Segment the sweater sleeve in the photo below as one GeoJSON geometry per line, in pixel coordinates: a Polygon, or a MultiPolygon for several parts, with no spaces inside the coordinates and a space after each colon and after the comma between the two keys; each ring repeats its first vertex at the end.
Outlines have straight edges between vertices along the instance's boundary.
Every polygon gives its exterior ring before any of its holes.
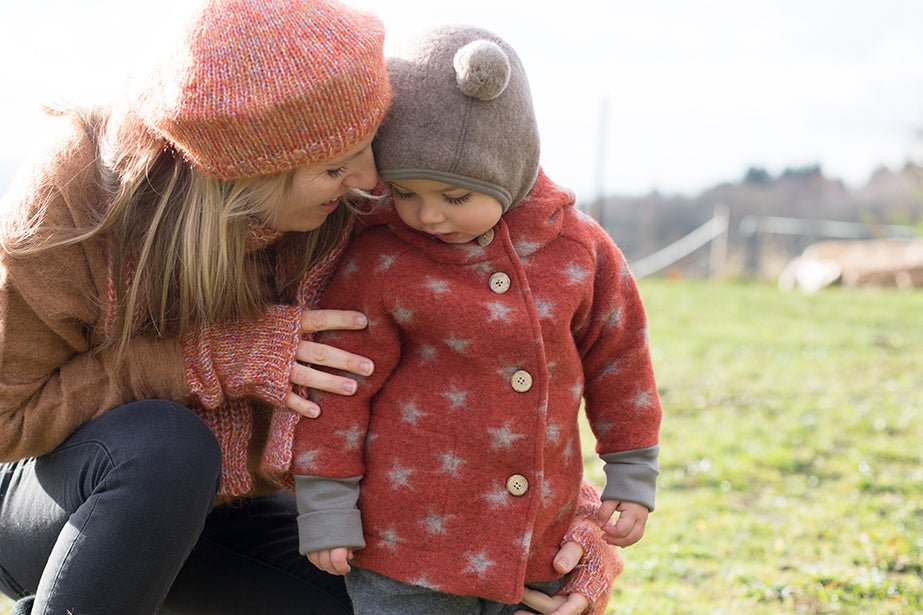
{"type": "MultiPolygon", "coordinates": [[[[320,406],[321,414],[317,419],[300,421],[295,431],[292,453],[293,474],[345,478],[364,475],[363,448],[371,416],[371,402],[396,367],[400,354],[400,341],[398,327],[387,307],[384,295],[386,275],[379,273],[373,275],[380,248],[380,242],[370,241],[369,231],[355,239],[341,261],[319,307],[340,310],[353,310],[364,313],[369,323],[366,328],[356,331],[326,331],[315,334],[314,341],[370,358],[376,369],[369,377],[345,372],[337,372],[358,382],[357,391],[352,395],[340,395],[311,390],[311,398],[320,406]]],[[[312,366],[320,371],[327,368],[312,366]]]]}
{"type": "Polygon", "coordinates": [[[250,321],[218,323],[198,326],[194,331],[183,337],[181,342],[190,401],[209,409],[216,409],[228,399],[257,398],[274,407],[281,406],[290,387],[289,376],[294,363],[297,345],[301,337],[301,309],[293,306],[275,305],[266,308],[260,318],[250,321]]]}
{"type": "MultiPolygon", "coordinates": [[[[117,364],[113,351],[93,348],[93,332],[101,320],[101,308],[107,293],[107,271],[103,250],[92,242],[50,249],[29,257],[13,257],[0,248],[0,462],[46,454],[64,441],[77,428],[111,408],[137,399],[158,398],[181,401],[185,392],[182,357],[178,340],[143,336],[134,337],[122,362],[117,364]]],[[[13,190],[4,197],[3,207],[7,215],[43,213],[39,229],[40,233],[53,229],[74,229],[77,219],[99,200],[88,146],[72,138],[39,161],[36,172],[21,175],[13,190]]]]}
{"type": "Polygon", "coordinates": [[[653,510],[657,471],[657,461],[661,407],[654,376],[649,347],[646,316],[636,283],[623,256],[608,236],[595,223],[585,222],[592,234],[596,259],[596,273],[589,312],[577,338],[584,365],[586,413],[597,440],[597,451],[606,463],[607,484],[603,494],[606,499],[617,499],[638,502],[653,510]]]}

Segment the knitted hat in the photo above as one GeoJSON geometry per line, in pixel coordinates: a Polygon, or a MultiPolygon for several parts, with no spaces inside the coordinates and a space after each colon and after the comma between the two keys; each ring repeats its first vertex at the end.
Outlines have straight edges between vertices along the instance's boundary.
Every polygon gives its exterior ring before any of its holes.
{"type": "Polygon", "coordinates": [[[138,113],[144,124],[177,147],[193,167],[205,174],[227,179],[274,173],[338,158],[373,135],[388,106],[390,95],[383,52],[384,27],[377,17],[348,7],[334,0],[206,0],[186,29],[179,49],[146,81],[137,96],[138,113]]]}
{"type": "Polygon", "coordinates": [[[536,180],[539,167],[539,137],[526,74],[516,53],[507,43],[489,31],[469,26],[443,26],[430,31],[408,44],[403,51],[388,59],[388,72],[394,94],[391,108],[380,128],[373,146],[380,175],[386,181],[398,181],[402,179],[428,179],[456,185],[493,196],[507,209],[526,196],[536,180]]]}

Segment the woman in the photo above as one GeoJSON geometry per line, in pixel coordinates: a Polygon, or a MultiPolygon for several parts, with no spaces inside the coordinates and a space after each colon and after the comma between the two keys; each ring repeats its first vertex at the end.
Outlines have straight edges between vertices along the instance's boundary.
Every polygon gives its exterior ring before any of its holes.
{"type": "MultiPolygon", "coordinates": [[[[382,53],[383,28],[377,18],[329,0],[211,0],[197,13],[172,57],[124,105],[110,111],[70,113],[64,133],[6,197],[0,244],[0,522],[0,591],[20,599],[18,613],[155,613],[158,609],[194,613],[350,613],[342,581],[318,572],[298,553],[293,497],[279,488],[290,483],[290,435],[301,416],[317,416],[321,409],[307,399],[306,388],[350,395],[356,382],[311,369],[313,363],[365,376],[375,369],[367,359],[304,339],[315,331],[364,327],[362,314],[311,310],[348,238],[352,219],[344,203],[377,183],[370,143],[391,99],[382,53]]],[[[568,542],[559,555],[562,567],[572,568],[585,547],[588,560],[570,594],[541,609],[573,614],[606,592],[616,569],[598,529],[588,520],[574,525],[583,547],[568,542]]],[[[586,519],[592,519],[593,497],[585,497],[586,519]]]]}

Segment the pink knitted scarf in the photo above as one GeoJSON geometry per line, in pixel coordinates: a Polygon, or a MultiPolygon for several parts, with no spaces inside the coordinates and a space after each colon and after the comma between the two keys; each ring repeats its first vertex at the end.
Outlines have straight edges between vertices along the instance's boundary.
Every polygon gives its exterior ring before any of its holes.
{"type": "MultiPolygon", "coordinates": [[[[254,469],[264,478],[282,487],[294,488],[289,469],[294,429],[301,416],[283,405],[272,409],[265,446],[260,456],[258,469],[252,468],[248,455],[253,433],[254,413],[267,411],[266,404],[254,403],[246,399],[227,400],[212,409],[189,399],[186,404],[212,429],[222,450],[222,478],[218,498],[236,497],[248,494],[254,487],[254,469]]],[[[353,221],[351,217],[333,249],[309,269],[299,282],[294,297],[294,305],[302,310],[311,309],[318,304],[352,233],[353,221]]],[[[291,273],[297,270],[304,255],[300,250],[303,244],[292,242],[284,245],[280,243],[274,266],[276,280],[288,280],[291,273]]],[[[252,223],[247,243],[248,251],[260,250],[278,242],[284,234],[252,223]]],[[[115,295],[113,282],[110,278],[103,328],[106,335],[111,332],[115,319],[115,295]]],[[[266,374],[266,378],[288,378],[288,369],[284,373],[266,374]]],[[[253,341],[241,338],[236,342],[247,347],[253,341]]],[[[130,278],[133,272],[129,271],[125,275],[130,278]]]]}

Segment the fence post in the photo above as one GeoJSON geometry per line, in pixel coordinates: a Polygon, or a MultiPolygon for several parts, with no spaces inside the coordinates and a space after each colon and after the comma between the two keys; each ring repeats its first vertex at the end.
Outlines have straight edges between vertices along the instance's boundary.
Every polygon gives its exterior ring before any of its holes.
{"type": "Polygon", "coordinates": [[[715,226],[721,228],[722,232],[715,237],[711,243],[709,266],[709,277],[712,279],[724,279],[726,272],[726,264],[728,240],[729,228],[729,209],[727,205],[720,203],[714,207],[713,220],[715,226]]]}

